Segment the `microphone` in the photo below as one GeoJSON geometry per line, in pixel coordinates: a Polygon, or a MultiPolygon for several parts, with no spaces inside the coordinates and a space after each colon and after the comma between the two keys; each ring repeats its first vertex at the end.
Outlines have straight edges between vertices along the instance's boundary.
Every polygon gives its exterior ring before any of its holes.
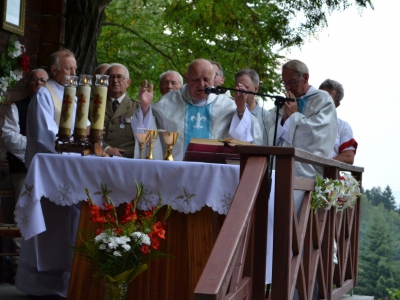
{"type": "Polygon", "coordinates": [[[220,93],[217,88],[209,87],[205,87],[204,92],[207,94],[211,94],[211,93],[219,95],[220,93]]]}
{"type": "Polygon", "coordinates": [[[297,99],[282,97],[284,96],[273,96],[274,99],[278,101],[280,101],[287,102],[285,101],[291,102],[295,102],[296,100],[297,99]]]}

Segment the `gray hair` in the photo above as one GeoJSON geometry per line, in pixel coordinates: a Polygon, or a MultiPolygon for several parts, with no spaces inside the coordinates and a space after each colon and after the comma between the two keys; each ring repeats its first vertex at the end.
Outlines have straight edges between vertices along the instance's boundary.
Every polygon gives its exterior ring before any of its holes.
{"type": "Polygon", "coordinates": [[[129,80],[130,77],[129,72],[127,68],[127,67],[122,64],[118,63],[114,63],[110,64],[108,68],[105,70],[105,74],[107,74],[110,68],[114,67],[115,66],[121,67],[125,70],[126,74],[126,76],[129,80]]]}
{"type": "Polygon", "coordinates": [[[246,68],[247,69],[243,69],[237,72],[235,76],[235,80],[239,77],[243,76],[244,75],[248,75],[251,79],[252,83],[257,86],[259,85],[260,79],[259,81],[259,76],[257,72],[255,70],[246,68]]]}
{"type": "Polygon", "coordinates": [[[327,89],[336,91],[336,99],[333,99],[339,102],[343,99],[344,95],[344,89],[342,85],[338,82],[334,80],[328,79],[327,78],[324,82],[323,81],[319,87],[319,89],[323,89],[323,90],[327,89]]]}
{"type": "Polygon", "coordinates": [[[298,60],[291,60],[287,62],[282,66],[282,71],[285,69],[294,71],[296,73],[299,75],[306,73],[310,74],[309,73],[308,67],[302,62],[298,60]]]}
{"type": "Polygon", "coordinates": [[[165,72],[160,75],[160,83],[162,79],[165,75],[166,75],[170,73],[174,73],[177,74],[180,80],[180,84],[183,85],[183,78],[179,72],[173,70],[169,70],[165,72]]]}
{"type": "Polygon", "coordinates": [[[62,49],[64,50],[57,51],[50,55],[48,66],[50,69],[53,64],[59,71],[61,69],[60,62],[60,57],[71,57],[75,58],[75,56],[72,51],[71,51],[67,49],[62,49]]]}
{"type": "Polygon", "coordinates": [[[220,72],[220,75],[223,76],[223,69],[220,63],[219,63],[215,61],[210,61],[211,64],[216,65],[220,72]]]}
{"type": "Polygon", "coordinates": [[[47,77],[48,80],[49,77],[47,71],[41,68],[39,68],[32,70],[29,74],[29,80],[31,80],[34,73],[38,72],[40,71],[45,73],[47,77]]]}

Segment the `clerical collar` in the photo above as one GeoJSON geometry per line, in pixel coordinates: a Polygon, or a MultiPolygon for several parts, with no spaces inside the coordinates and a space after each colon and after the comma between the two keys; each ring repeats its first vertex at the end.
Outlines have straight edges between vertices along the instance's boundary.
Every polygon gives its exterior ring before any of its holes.
{"type": "MultiPolygon", "coordinates": [[[[47,82],[49,84],[54,88],[58,91],[56,92],[62,93],[64,92],[65,86],[60,84],[56,81],[55,80],[50,78],[47,82]]],[[[62,97],[61,95],[61,99],[62,101],[62,97]]]]}
{"type": "Polygon", "coordinates": [[[124,93],[123,95],[118,98],[114,98],[110,97],[112,101],[116,100],[120,103],[121,103],[123,99],[124,99],[126,94],[124,93]]]}
{"type": "Polygon", "coordinates": [[[197,100],[192,97],[192,99],[191,99],[194,106],[206,106],[207,104],[208,97],[202,100],[197,100]]]}

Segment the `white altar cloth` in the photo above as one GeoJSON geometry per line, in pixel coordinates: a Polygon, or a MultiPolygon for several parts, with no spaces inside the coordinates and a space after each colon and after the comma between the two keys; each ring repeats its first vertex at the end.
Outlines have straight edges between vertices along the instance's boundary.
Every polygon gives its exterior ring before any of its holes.
{"type": "MultiPolygon", "coordinates": [[[[15,210],[15,219],[23,237],[36,248],[42,243],[38,243],[39,238],[48,242],[59,240],[59,236],[72,236],[60,245],[60,250],[68,248],[67,242],[74,240],[76,233],[75,221],[79,214],[79,206],[74,205],[86,199],[85,186],[89,189],[94,202],[101,206],[101,195],[93,195],[101,189],[101,184],[106,184],[115,205],[128,202],[136,195],[136,186],[135,182],[144,184],[145,190],[143,198],[138,207],[145,210],[149,209],[158,202],[158,193],[162,197],[163,203],[171,205],[173,209],[186,213],[194,213],[206,205],[221,214],[226,214],[229,208],[239,182],[239,166],[235,165],[210,164],[194,162],[178,162],[131,159],[115,157],[109,158],[91,156],[48,154],[37,154],[32,161],[25,182],[25,186],[22,191],[15,210]],[[58,205],[51,207],[51,216],[45,218],[43,213],[48,207],[51,202],[58,205]],[[46,222],[52,229],[46,231],[46,222]],[[44,201],[42,197],[50,199],[44,201]],[[54,209],[60,210],[57,214],[54,209]]],[[[51,272],[55,262],[49,259],[51,255],[42,249],[24,265],[23,268],[32,268],[36,263],[38,270],[51,272]]],[[[274,201],[270,200],[268,230],[266,284],[271,281],[273,221],[273,207],[274,201]]],[[[69,276],[69,264],[73,261],[71,257],[63,262],[57,269],[67,271],[58,275],[66,278],[63,287],[54,290],[57,294],[66,295],[69,276]]],[[[274,184],[272,184],[271,195],[274,195],[274,184]]]]}
{"type": "Polygon", "coordinates": [[[37,154],[34,158],[28,171],[25,184],[15,209],[15,219],[23,237],[28,239],[46,230],[42,209],[40,202],[43,196],[58,205],[65,206],[70,206],[86,199],[85,186],[91,191],[92,199],[101,206],[101,196],[93,194],[101,190],[101,184],[106,184],[112,198],[116,206],[122,203],[129,202],[136,194],[136,187],[135,182],[144,184],[145,190],[143,198],[139,205],[141,209],[149,209],[158,202],[158,194],[159,192],[165,204],[170,204],[173,209],[186,213],[194,213],[206,205],[221,214],[227,213],[239,181],[239,166],[233,165],[211,164],[192,162],[178,162],[131,159],[114,157],[110,158],[91,156],[48,154],[37,154]]]}

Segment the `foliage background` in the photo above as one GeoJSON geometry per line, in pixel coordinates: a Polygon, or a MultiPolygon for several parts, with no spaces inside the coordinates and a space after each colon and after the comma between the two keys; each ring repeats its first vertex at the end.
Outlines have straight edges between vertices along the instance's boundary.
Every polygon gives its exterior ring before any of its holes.
{"type": "Polygon", "coordinates": [[[361,218],[360,235],[359,258],[359,276],[358,285],[354,290],[354,294],[362,295],[375,296],[376,299],[390,297],[396,290],[400,290],[400,209],[396,204],[391,188],[388,185],[384,190],[379,187],[374,187],[369,190],[364,191],[364,195],[361,204],[361,218]]]}
{"type": "MultiPolygon", "coordinates": [[[[279,50],[303,43],[304,39],[315,33],[322,27],[327,25],[326,15],[335,10],[343,10],[353,4],[361,9],[372,5],[370,0],[355,0],[351,2],[344,0],[313,0],[309,1],[291,0],[275,0],[271,1],[259,0],[246,1],[230,0],[169,0],[165,1],[155,0],[118,0],[110,3],[106,10],[106,16],[98,43],[97,52],[98,63],[109,62],[117,62],[125,64],[129,69],[132,83],[128,93],[136,99],[140,84],[145,78],[158,86],[159,75],[169,69],[175,70],[184,75],[188,65],[194,58],[204,58],[220,62],[223,67],[226,80],[224,86],[234,87],[234,76],[241,68],[251,68],[257,71],[260,76],[260,92],[273,94],[281,91],[279,72],[278,68],[284,59],[278,54],[279,50]]],[[[156,99],[161,95],[156,87],[156,99]]]]}

